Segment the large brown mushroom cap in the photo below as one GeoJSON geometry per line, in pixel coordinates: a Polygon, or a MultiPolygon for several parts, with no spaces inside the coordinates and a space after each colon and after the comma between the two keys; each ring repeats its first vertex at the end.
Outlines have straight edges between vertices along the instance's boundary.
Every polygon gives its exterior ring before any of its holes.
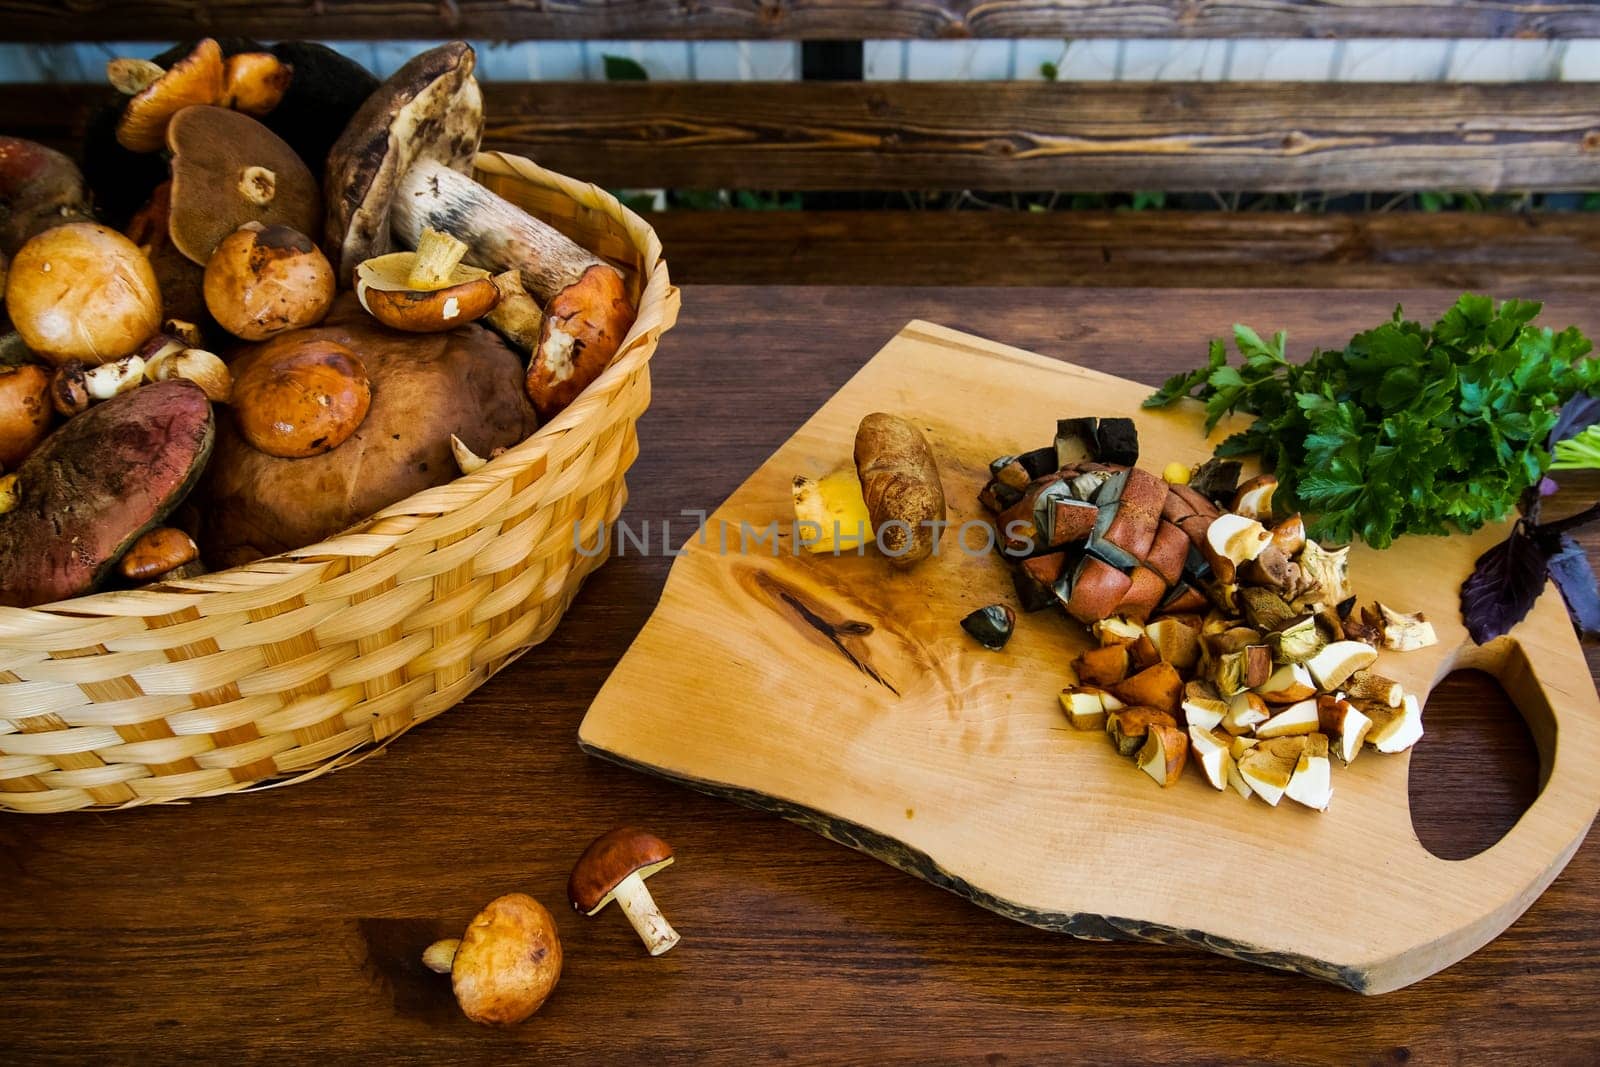
{"type": "Polygon", "coordinates": [[[354,116],[329,154],[325,183],[327,206],[325,246],[335,259],[340,285],[351,285],[357,264],[392,250],[389,210],[398,182],[417,160],[428,159],[464,173],[470,168],[481,140],[483,124],[482,95],[473,74],[476,54],[468,44],[456,40],[417,55],[387,79],[354,116]]]}
{"type": "Polygon", "coordinates": [[[594,915],[609,901],[618,884],[635,872],[646,878],[673,862],[673,850],[664,840],[642,829],[625,825],[601,835],[590,844],[575,865],[569,877],[568,895],[573,907],[587,915],[594,915]]]}
{"type": "Polygon", "coordinates": [[[489,902],[469,925],[456,950],[451,970],[452,989],[460,1006],[469,1019],[485,1025],[506,1026],[517,1024],[536,1012],[557,985],[562,967],[563,953],[553,916],[537,901],[522,893],[509,893],[489,902]]]}
{"type": "Polygon", "coordinates": [[[217,40],[206,38],[199,42],[188,56],[180,60],[128,102],[117,127],[116,136],[118,143],[132,152],[148,153],[160,150],[163,146],[170,121],[181,110],[193,105],[213,105],[221,101],[224,90],[224,68],[221,50],[217,40]]]}
{"type": "Polygon", "coordinates": [[[288,332],[231,354],[236,396],[250,367],[306,340],[324,340],[343,345],[358,355],[371,382],[372,400],[365,422],[342,445],[324,454],[302,459],[282,459],[259,452],[240,434],[236,412],[219,411],[217,457],[207,472],[202,551],[209,566],[231,566],[310,544],[327,537],[416,492],[454,480],[458,473],[448,439],[455,433],[479,456],[518,443],[535,431],[538,421],[521,388],[522,359],[491,332],[476,324],[441,334],[407,334],[383,327],[362,310],[353,293],[342,294],[320,326],[288,332]]]}
{"type": "Polygon", "coordinates": [[[167,130],[167,143],[172,152],[170,233],[173,245],[189,259],[203,266],[221,241],[247,222],[260,222],[263,226],[284,225],[307,234],[316,232],[322,210],[315,177],[290,146],[253,118],[221,107],[187,107],[173,118],[167,130]]]}

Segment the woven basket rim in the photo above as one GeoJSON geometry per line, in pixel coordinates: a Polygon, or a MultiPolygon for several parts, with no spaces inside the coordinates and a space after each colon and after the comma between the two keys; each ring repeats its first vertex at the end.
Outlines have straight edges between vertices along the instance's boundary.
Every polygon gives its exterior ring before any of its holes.
{"type": "Polygon", "coordinates": [[[671,284],[658,236],[644,220],[601,187],[550,170],[515,154],[492,151],[477,154],[473,173],[523,179],[555,189],[579,203],[604,208],[626,224],[641,250],[645,274],[635,320],[606,369],[560,413],[476,472],[416,493],[383,509],[330,539],[245,564],[152,588],[104,591],[26,608],[0,606],[0,647],[11,637],[38,638],[43,631],[67,631],[78,645],[93,635],[85,630],[86,621],[177,612],[206,602],[206,598],[254,591],[266,599],[281,598],[299,583],[314,584],[328,563],[341,557],[369,560],[388,554],[431,520],[416,518],[421,504],[439,501],[434,519],[509,490],[509,478],[549,452],[559,438],[585,429],[592,413],[583,398],[601,393],[648,362],[655,346],[646,343],[648,333],[660,333],[675,324],[679,294],[671,284]],[[410,530],[377,533],[372,528],[400,516],[410,520],[410,530]]]}

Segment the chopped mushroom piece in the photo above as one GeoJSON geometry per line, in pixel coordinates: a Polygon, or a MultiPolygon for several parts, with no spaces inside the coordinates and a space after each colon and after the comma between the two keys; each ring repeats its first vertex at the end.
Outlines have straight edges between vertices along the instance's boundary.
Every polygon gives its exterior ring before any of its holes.
{"type": "Polygon", "coordinates": [[[1220,725],[1229,710],[1229,702],[1221,699],[1210,685],[1202,681],[1192,681],[1187,684],[1181,705],[1187,726],[1210,730],[1220,725]]]}
{"type": "Polygon", "coordinates": [[[1303,734],[1310,734],[1319,728],[1318,701],[1308,699],[1289,706],[1268,720],[1254,727],[1254,733],[1257,738],[1265,740],[1275,737],[1303,734]]]}
{"type": "Polygon", "coordinates": [[[1129,757],[1135,756],[1141,748],[1150,728],[1156,726],[1176,727],[1177,723],[1172,715],[1163,710],[1147,707],[1127,707],[1110,713],[1106,720],[1106,731],[1120,754],[1129,757]]]}
{"type": "Polygon", "coordinates": [[[644,884],[646,879],[673,863],[674,855],[667,843],[646,831],[631,827],[621,827],[602,835],[590,844],[573,868],[568,885],[569,898],[574,907],[587,916],[595,915],[614,899],[646,946],[651,956],[659,956],[676,945],[681,938],[663,916],[644,884]]]}
{"type": "Polygon", "coordinates": [[[1353,673],[1344,684],[1345,693],[1351,698],[1372,701],[1391,708],[1400,707],[1403,696],[1403,692],[1400,683],[1369,670],[1360,670],[1353,673]]]}
{"type": "Polygon", "coordinates": [[[1233,761],[1228,740],[1196,725],[1190,725],[1188,730],[1189,746],[1195,760],[1209,784],[1219,791],[1227,789],[1233,761]]]}
{"type": "Polygon", "coordinates": [[[1160,658],[1170,663],[1180,671],[1192,670],[1198,662],[1200,654],[1199,632],[1179,618],[1168,616],[1150,622],[1145,629],[1145,634],[1154,645],[1160,658]]]}
{"type": "Polygon", "coordinates": [[[1385,648],[1395,651],[1412,651],[1437,644],[1438,639],[1433,627],[1421,613],[1400,613],[1379,602],[1377,606],[1383,622],[1382,642],[1385,648]]]}
{"type": "Polygon", "coordinates": [[[1327,738],[1318,732],[1307,736],[1290,781],[1284,793],[1291,800],[1318,811],[1326,810],[1331,800],[1332,793],[1331,778],[1331,763],[1328,756],[1329,748],[1327,738]]]}
{"type": "Polygon", "coordinates": [[[1368,709],[1373,724],[1365,739],[1380,752],[1391,754],[1401,752],[1413,746],[1423,735],[1422,713],[1416,698],[1413,694],[1404,694],[1400,709],[1392,709],[1372,707],[1368,709]]]}
{"type": "Polygon", "coordinates": [[[1109,687],[1110,691],[1119,699],[1130,705],[1140,705],[1157,708],[1170,713],[1177,711],[1184,691],[1184,683],[1176,670],[1169,663],[1159,662],[1109,687]]]}
{"type": "Polygon", "coordinates": [[[1060,692],[1059,697],[1062,708],[1073,728],[1082,731],[1100,730],[1104,727],[1108,712],[1102,700],[1103,691],[1090,687],[1067,687],[1060,692]]]}
{"type": "Polygon", "coordinates": [[[1288,787],[1306,746],[1306,738],[1302,736],[1291,736],[1262,741],[1244,753],[1238,761],[1239,772],[1251,789],[1271,806],[1276,806],[1288,787]]]}
{"type": "Polygon", "coordinates": [[[1250,732],[1259,724],[1266,721],[1271,717],[1265,703],[1260,696],[1252,692],[1243,692],[1232,696],[1229,701],[1228,710],[1221,721],[1221,725],[1229,734],[1238,735],[1250,732]]]}
{"type": "Polygon", "coordinates": [[[1272,500],[1278,485],[1278,479],[1272,474],[1261,474],[1241,485],[1234,496],[1231,508],[1233,513],[1258,521],[1270,519],[1272,512],[1272,500]]]}
{"type": "Polygon", "coordinates": [[[1110,687],[1124,680],[1128,675],[1131,664],[1130,653],[1125,643],[1084,650],[1074,663],[1076,672],[1083,682],[1103,687],[1110,687]]]}
{"type": "Polygon", "coordinates": [[[1138,766],[1165,788],[1174,785],[1179,779],[1187,758],[1188,740],[1176,727],[1157,724],[1148,729],[1145,743],[1138,756],[1138,766]]]}
{"type": "Polygon", "coordinates": [[[1270,543],[1270,535],[1260,522],[1242,515],[1224,513],[1213,520],[1207,529],[1202,551],[1219,581],[1225,583],[1232,582],[1238,567],[1256,558],[1270,543]]]}
{"type": "Polygon", "coordinates": [[[1357,756],[1372,725],[1372,720],[1353,705],[1340,694],[1324,694],[1317,698],[1319,729],[1337,739],[1337,745],[1334,750],[1344,764],[1348,765],[1357,756]]]}
{"type": "Polygon", "coordinates": [[[1256,691],[1266,702],[1274,704],[1292,704],[1315,696],[1317,689],[1309,671],[1302,663],[1286,663],[1276,669],[1256,691]]]}
{"type": "Polygon", "coordinates": [[[1338,688],[1357,672],[1370,667],[1377,661],[1377,651],[1369,645],[1355,641],[1335,641],[1325,646],[1306,662],[1306,666],[1318,686],[1324,691],[1332,691],[1338,688]]]}

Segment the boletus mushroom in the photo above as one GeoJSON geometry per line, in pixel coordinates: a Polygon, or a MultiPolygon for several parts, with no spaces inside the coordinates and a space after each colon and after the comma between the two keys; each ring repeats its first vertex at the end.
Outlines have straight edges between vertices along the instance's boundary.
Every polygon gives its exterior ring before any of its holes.
{"type": "Polygon", "coordinates": [[[300,458],[318,455],[338,447],[360,427],[368,412],[373,392],[361,359],[346,346],[326,339],[306,339],[279,349],[269,357],[250,362],[235,383],[232,397],[240,432],[251,445],[267,455],[284,458],[300,458]]]}
{"type": "Polygon", "coordinates": [[[0,136],[0,256],[13,256],[31,238],[49,228],[74,222],[89,221],[91,217],[83,176],[74,162],[61,153],[38,143],[15,137],[0,136]]]}
{"type": "Polygon", "coordinates": [[[509,893],[493,900],[474,918],[460,939],[447,939],[430,944],[422,956],[424,965],[439,973],[449,973],[455,997],[464,1014],[474,1022],[494,1026],[516,1025],[535,1013],[554,990],[562,970],[563,954],[554,918],[536,899],[521,893],[509,893]]]}
{"type": "Polygon", "coordinates": [[[575,909],[591,917],[615,900],[643,941],[651,957],[663,954],[679,943],[680,937],[662,914],[645,885],[645,880],[671,864],[674,858],[673,851],[666,842],[645,830],[624,826],[605,833],[591,843],[573,868],[568,882],[568,896],[575,909]]]}
{"type": "Polygon", "coordinates": [[[326,315],[336,293],[331,265],[309,237],[287,225],[266,225],[249,221],[220,242],[205,265],[203,288],[206,306],[219,325],[242,340],[259,341],[291,329],[314,325],[326,315]]]}
{"type": "Polygon", "coordinates": [[[316,179],[292,148],[258,121],[240,113],[213,105],[186,108],[172,118],[165,137],[172,153],[170,235],[173,245],[193,262],[205,265],[220,242],[247,222],[286,226],[303,233],[315,233],[322,209],[316,179]]]}
{"type": "Polygon", "coordinates": [[[17,471],[19,490],[17,507],[0,519],[0,605],[30,607],[92,591],[112,570],[126,549],[146,530],[161,523],[193,487],[211,452],[214,430],[211,406],[201,388],[185,380],[153,383],[118,396],[70,420],[38,446],[17,471]]]}
{"type": "MultiPolygon", "coordinates": [[[[385,80],[354,115],[328,154],[325,182],[327,209],[324,243],[334,258],[340,285],[352,285],[357,265],[392,250],[390,208],[401,180],[419,161],[432,161],[445,169],[466,170],[471,166],[481,140],[483,124],[482,95],[475,77],[475,51],[463,41],[452,41],[416,55],[385,80]]],[[[409,247],[416,248],[421,236],[420,228],[408,238],[409,247]]],[[[434,229],[455,234],[450,226],[435,225],[434,229]]]]}
{"type": "Polygon", "coordinates": [[[385,328],[362,310],[353,293],[342,293],[321,325],[288,332],[233,352],[229,367],[234,376],[233,415],[219,419],[217,455],[207,474],[200,541],[204,557],[212,567],[233,566],[322,540],[417,492],[451,481],[459,474],[449,440],[453,433],[481,457],[520,442],[535,431],[538,420],[521,388],[522,360],[492,332],[476,324],[439,334],[410,334],[385,328]],[[259,450],[242,434],[239,414],[253,366],[276,362],[308,342],[331,342],[357,354],[371,385],[370,409],[358,428],[338,447],[307,458],[281,458],[259,450]]]}
{"type": "Polygon", "coordinates": [[[527,392],[544,419],[564,408],[606,368],[633,323],[636,311],[620,272],[594,254],[462,174],[429,160],[420,160],[400,179],[390,218],[396,238],[414,246],[428,228],[451,233],[468,245],[470,263],[498,272],[519,270],[527,292],[546,302],[538,343],[532,352],[526,379],[527,392]]]}
{"type": "Polygon", "coordinates": [[[128,355],[159,327],[162,315],[161,297],[151,264],[132,241],[107,227],[92,223],[73,223],[47,229],[27,242],[14,258],[7,280],[5,304],[13,324],[31,351],[57,365],[76,359],[94,365],[128,355]]]}
{"type": "Polygon", "coordinates": [[[486,270],[460,265],[467,246],[449,235],[427,229],[415,252],[395,252],[362,262],[357,268],[355,292],[362,306],[383,324],[409,332],[428,333],[446,331],[479,319],[493,309],[500,299],[500,290],[486,270]]]}

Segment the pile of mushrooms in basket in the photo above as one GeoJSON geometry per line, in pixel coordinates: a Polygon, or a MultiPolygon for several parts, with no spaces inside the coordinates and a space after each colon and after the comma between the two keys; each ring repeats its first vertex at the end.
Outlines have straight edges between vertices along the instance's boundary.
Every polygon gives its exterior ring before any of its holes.
{"type": "Polygon", "coordinates": [[[0,135],[0,605],[26,607],[225,568],[316,543],[417,492],[473,471],[553,417],[607,366],[636,314],[618,270],[470,178],[484,123],[473,49],[457,41],[420,53],[384,82],[320,44],[204,40],[148,60],[118,59],[107,65],[115,99],[91,122],[79,165],[46,146],[0,135]]]}

